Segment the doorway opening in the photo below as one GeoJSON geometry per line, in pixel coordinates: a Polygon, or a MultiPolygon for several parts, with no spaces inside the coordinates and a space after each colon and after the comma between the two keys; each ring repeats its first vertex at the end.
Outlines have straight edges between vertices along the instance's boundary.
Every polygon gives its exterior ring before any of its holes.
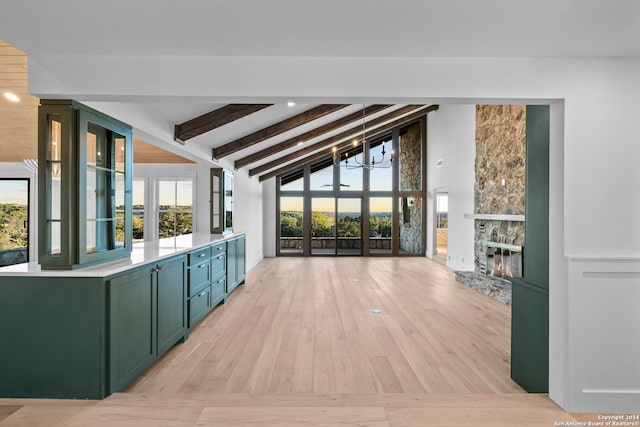
{"type": "Polygon", "coordinates": [[[435,192],[435,212],[434,237],[435,235],[433,252],[437,257],[443,260],[447,260],[448,250],[448,191],[445,189],[437,189],[435,192]]]}

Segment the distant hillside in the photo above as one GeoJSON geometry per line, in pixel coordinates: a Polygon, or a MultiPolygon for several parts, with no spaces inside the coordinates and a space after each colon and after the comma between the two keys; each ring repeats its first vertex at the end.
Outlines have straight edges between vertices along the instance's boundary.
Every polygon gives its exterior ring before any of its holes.
{"type": "Polygon", "coordinates": [[[28,223],[28,213],[27,206],[15,204],[0,204],[0,250],[26,247],[28,243],[28,231],[26,227],[28,223]]]}

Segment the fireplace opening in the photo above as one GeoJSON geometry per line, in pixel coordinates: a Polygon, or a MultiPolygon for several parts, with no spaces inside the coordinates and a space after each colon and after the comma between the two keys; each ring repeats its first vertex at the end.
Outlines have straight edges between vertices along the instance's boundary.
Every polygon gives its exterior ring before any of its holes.
{"type": "Polygon", "coordinates": [[[486,274],[502,278],[507,278],[522,277],[523,273],[523,246],[518,246],[496,242],[488,241],[485,242],[486,252],[486,274]]]}

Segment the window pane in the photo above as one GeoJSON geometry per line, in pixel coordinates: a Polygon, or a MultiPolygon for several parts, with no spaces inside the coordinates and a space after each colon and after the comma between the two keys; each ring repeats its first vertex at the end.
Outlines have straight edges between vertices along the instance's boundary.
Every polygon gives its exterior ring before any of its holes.
{"type": "Polygon", "coordinates": [[[311,226],[311,254],[335,254],[335,198],[312,198],[311,226]]]}
{"type": "Polygon", "coordinates": [[[391,137],[389,137],[372,143],[370,150],[370,163],[375,163],[381,166],[370,169],[370,191],[391,191],[392,189],[393,174],[390,159],[391,159],[392,143],[391,137]],[[384,149],[384,154],[382,153],[384,149]]]}
{"type": "Polygon", "coordinates": [[[414,124],[400,132],[400,147],[399,158],[400,180],[400,191],[420,191],[422,183],[422,152],[421,129],[420,124],[414,124]]]}
{"type": "Polygon", "coordinates": [[[340,160],[340,191],[361,191],[363,188],[363,168],[361,166],[363,162],[362,155],[362,145],[357,145],[357,146],[345,152],[341,153],[340,160]]]}
{"type": "Polygon", "coordinates": [[[132,198],[133,214],[132,223],[133,233],[132,235],[133,241],[144,241],[144,219],[145,197],[145,179],[136,179],[132,181],[132,198]]]}
{"type": "Polygon", "coordinates": [[[358,255],[362,253],[361,212],[361,198],[356,198],[344,199],[338,199],[338,215],[337,238],[337,254],[349,254],[358,255]]]}
{"type": "Polygon", "coordinates": [[[191,210],[192,204],[192,181],[177,181],[177,193],[176,204],[181,211],[186,209],[191,210]]]}
{"type": "Polygon", "coordinates": [[[280,197],[280,253],[296,253],[301,254],[303,251],[303,215],[304,211],[303,204],[303,197],[280,197]]]}
{"type": "Polygon", "coordinates": [[[0,180],[0,266],[4,266],[28,262],[28,235],[29,183],[27,179],[17,179],[15,180],[0,180]]]}
{"type": "Polygon", "coordinates": [[[158,226],[158,238],[174,237],[180,235],[192,233],[192,191],[193,185],[192,180],[186,180],[162,180],[158,182],[159,196],[158,194],[159,204],[158,209],[159,213],[158,226]]]}
{"type": "Polygon", "coordinates": [[[282,177],[281,180],[281,191],[301,191],[304,189],[303,170],[298,170],[282,177]]]}
{"type": "Polygon", "coordinates": [[[370,198],[370,207],[369,228],[370,244],[369,242],[370,253],[392,253],[392,197],[380,198],[370,198]]]}
{"type": "Polygon", "coordinates": [[[176,203],[176,181],[160,180],[158,183],[158,201],[159,209],[162,210],[173,209],[176,203]]]}
{"type": "Polygon", "coordinates": [[[316,191],[333,191],[333,174],[334,168],[332,159],[329,159],[311,166],[310,189],[316,191]]]}
{"type": "Polygon", "coordinates": [[[175,212],[159,212],[159,223],[158,225],[159,233],[158,237],[162,239],[162,238],[173,237],[175,234],[175,212]]]}

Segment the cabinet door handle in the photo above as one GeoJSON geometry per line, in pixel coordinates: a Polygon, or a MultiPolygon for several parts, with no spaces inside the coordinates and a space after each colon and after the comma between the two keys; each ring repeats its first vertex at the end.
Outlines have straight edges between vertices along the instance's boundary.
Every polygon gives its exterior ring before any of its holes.
{"type": "Polygon", "coordinates": [[[217,284],[224,282],[223,281],[223,279],[219,279],[216,283],[217,284]]]}
{"type": "Polygon", "coordinates": [[[202,264],[197,268],[203,268],[207,267],[207,264],[202,264]]]}
{"type": "Polygon", "coordinates": [[[160,265],[157,267],[157,271],[162,270],[166,269],[165,268],[165,266],[160,265]]]}
{"type": "Polygon", "coordinates": [[[205,257],[206,254],[204,253],[202,253],[197,256],[201,258],[204,257],[205,257]]]}
{"type": "Polygon", "coordinates": [[[200,297],[201,297],[205,295],[206,293],[206,291],[204,291],[197,296],[200,297]]]}
{"type": "Polygon", "coordinates": [[[217,259],[222,259],[223,257],[223,255],[221,255],[216,258],[217,259]]]}
{"type": "Polygon", "coordinates": [[[217,248],[218,251],[220,251],[224,249],[220,246],[218,247],[217,248]]]}

